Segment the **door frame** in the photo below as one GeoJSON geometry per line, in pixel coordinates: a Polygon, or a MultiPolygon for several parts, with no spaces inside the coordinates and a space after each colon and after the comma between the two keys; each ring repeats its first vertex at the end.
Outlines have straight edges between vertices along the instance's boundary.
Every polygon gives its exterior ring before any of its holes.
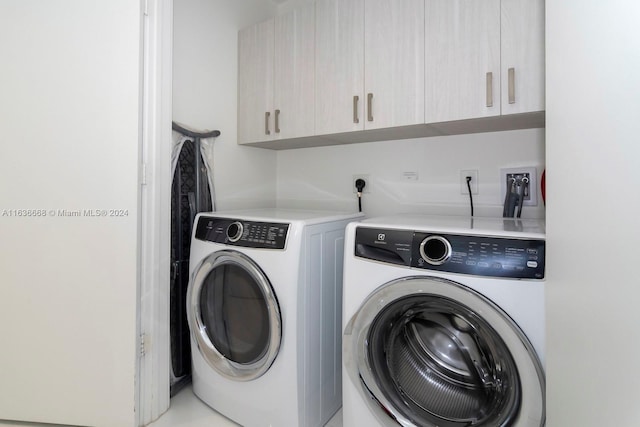
{"type": "Polygon", "coordinates": [[[138,307],[137,333],[138,347],[136,377],[137,383],[135,407],[137,412],[137,425],[144,426],[157,419],[169,408],[170,396],[170,350],[169,319],[171,189],[172,109],[173,11],[173,0],[141,0],[143,26],[141,35],[142,53],[141,97],[140,198],[139,250],[138,307]]]}

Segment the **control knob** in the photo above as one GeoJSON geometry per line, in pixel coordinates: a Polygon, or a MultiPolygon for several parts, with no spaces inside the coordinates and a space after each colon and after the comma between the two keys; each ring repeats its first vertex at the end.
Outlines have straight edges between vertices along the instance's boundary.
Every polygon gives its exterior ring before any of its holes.
{"type": "Polygon", "coordinates": [[[432,235],[427,237],[421,242],[419,250],[421,256],[427,263],[435,266],[442,265],[450,259],[452,252],[451,243],[445,238],[438,235],[432,235]]]}
{"type": "Polygon", "coordinates": [[[237,221],[235,221],[228,226],[226,232],[227,237],[230,242],[236,242],[242,237],[243,233],[243,226],[241,222],[237,221]]]}

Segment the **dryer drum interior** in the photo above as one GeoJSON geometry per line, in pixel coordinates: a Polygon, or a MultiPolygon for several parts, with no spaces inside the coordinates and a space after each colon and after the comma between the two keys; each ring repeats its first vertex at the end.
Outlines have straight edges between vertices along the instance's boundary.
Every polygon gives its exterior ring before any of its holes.
{"type": "Polygon", "coordinates": [[[401,298],[385,306],[372,322],[368,336],[367,358],[378,387],[392,405],[419,425],[460,426],[484,425],[489,426],[508,425],[516,417],[521,398],[521,388],[516,364],[506,345],[496,331],[482,318],[469,308],[458,302],[438,295],[416,294],[401,298]]]}
{"type": "Polygon", "coordinates": [[[206,333],[213,344],[224,357],[234,362],[242,364],[253,363],[263,357],[269,344],[269,314],[264,294],[248,272],[237,265],[227,263],[212,270],[205,279],[200,296],[199,302],[206,333]]]}

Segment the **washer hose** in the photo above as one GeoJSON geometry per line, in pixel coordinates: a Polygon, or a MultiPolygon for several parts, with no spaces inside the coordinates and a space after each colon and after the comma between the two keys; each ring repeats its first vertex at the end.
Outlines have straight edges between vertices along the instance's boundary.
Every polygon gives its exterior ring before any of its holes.
{"type": "Polygon", "coordinates": [[[508,218],[515,217],[515,212],[516,206],[518,202],[518,194],[515,189],[516,185],[516,181],[514,177],[511,180],[510,188],[506,191],[504,204],[503,211],[503,217],[508,218]]]}
{"type": "Polygon", "coordinates": [[[524,202],[526,185],[529,181],[528,178],[524,177],[518,186],[519,192],[518,190],[519,201],[517,218],[520,218],[522,213],[523,203],[524,202]]]}

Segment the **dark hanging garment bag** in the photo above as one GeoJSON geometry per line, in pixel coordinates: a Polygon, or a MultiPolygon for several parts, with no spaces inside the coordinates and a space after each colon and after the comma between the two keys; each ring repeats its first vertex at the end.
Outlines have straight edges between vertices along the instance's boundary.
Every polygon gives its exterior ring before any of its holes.
{"type": "Polygon", "coordinates": [[[191,365],[190,338],[186,310],[186,296],[189,278],[190,241],[194,219],[197,213],[212,211],[213,207],[207,169],[200,148],[200,138],[185,140],[179,153],[172,184],[171,215],[171,264],[170,293],[170,330],[172,371],[170,396],[175,395],[182,387],[190,382],[191,365]]]}

